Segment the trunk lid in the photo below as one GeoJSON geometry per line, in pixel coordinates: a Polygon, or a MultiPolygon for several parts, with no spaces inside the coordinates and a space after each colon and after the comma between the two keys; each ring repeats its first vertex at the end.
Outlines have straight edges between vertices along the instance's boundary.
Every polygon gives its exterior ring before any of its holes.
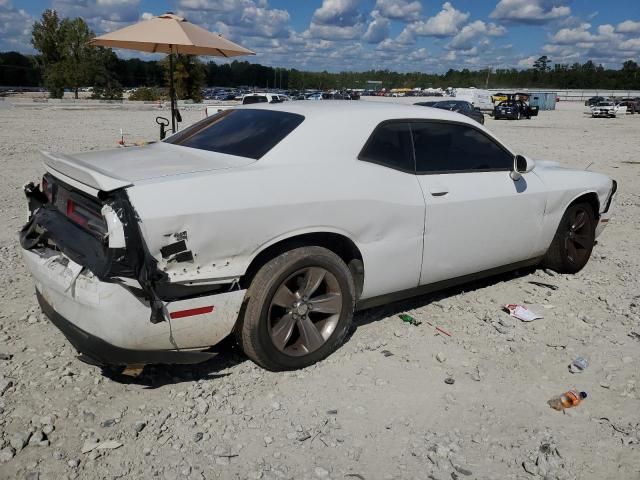
{"type": "Polygon", "coordinates": [[[131,147],[102,151],[88,152],[71,155],[43,152],[45,166],[54,174],[57,172],[92,188],[106,192],[129,186],[141,181],[177,175],[241,167],[256,162],[252,159],[159,142],[139,147],[131,147]]]}

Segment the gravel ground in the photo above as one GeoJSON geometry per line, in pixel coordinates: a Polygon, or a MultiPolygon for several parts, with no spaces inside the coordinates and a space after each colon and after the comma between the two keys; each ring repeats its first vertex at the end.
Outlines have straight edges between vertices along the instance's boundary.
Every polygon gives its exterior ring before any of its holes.
{"type": "MultiPolygon", "coordinates": [[[[341,349],[325,361],[299,372],[269,373],[249,362],[231,343],[221,345],[218,358],[193,367],[148,367],[137,380],[113,379],[78,361],[63,335],[44,318],[36,304],[33,285],[21,261],[16,234],[25,219],[25,203],[20,186],[42,174],[38,149],[67,152],[115,147],[121,126],[131,141],[156,138],[155,112],[122,108],[16,107],[0,102],[0,166],[2,173],[0,204],[0,410],[0,478],[56,479],[77,478],[400,479],[435,479],[640,479],[640,334],[640,287],[640,164],[639,160],[640,114],[616,119],[587,119],[581,105],[560,103],[556,112],[543,112],[531,121],[495,121],[488,117],[486,125],[512,146],[535,158],[551,159],[608,173],[620,182],[616,215],[598,242],[589,265],[577,275],[560,275],[536,271],[523,271],[358,314],[352,335],[341,349]],[[560,413],[547,407],[548,398],[575,387],[590,395],[579,407],[560,413]],[[545,319],[523,324],[500,311],[504,303],[530,303],[545,319]],[[567,366],[579,355],[590,363],[582,373],[571,374],[567,366]],[[402,322],[397,315],[406,312],[423,322],[418,327],[402,322]],[[531,284],[532,280],[558,286],[557,291],[531,284]],[[436,331],[429,323],[451,333],[451,338],[436,331]]],[[[202,118],[202,109],[182,112],[187,122],[202,118]]]]}

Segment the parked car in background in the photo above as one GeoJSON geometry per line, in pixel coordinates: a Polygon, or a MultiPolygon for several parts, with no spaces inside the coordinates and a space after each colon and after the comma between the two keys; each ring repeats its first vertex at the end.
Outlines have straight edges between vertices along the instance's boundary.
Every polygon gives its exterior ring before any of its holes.
{"type": "Polygon", "coordinates": [[[98,365],[200,362],[214,355],[206,350],[234,332],[246,355],[267,370],[299,369],[323,359],[339,347],[349,331],[354,311],[520,267],[542,264],[559,272],[576,273],[586,265],[597,237],[609,221],[616,183],[606,175],[519,156],[481,125],[467,117],[440,109],[373,102],[287,102],[241,106],[202,120],[160,142],[135,147],[68,155],[43,152],[46,172],[40,185],[25,185],[30,218],[19,234],[24,262],[34,278],[37,298],[44,312],[88,362],[98,365]]]}
{"type": "Polygon", "coordinates": [[[447,110],[465,115],[473,119],[479,123],[484,125],[484,115],[479,108],[476,108],[467,101],[455,100],[443,100],[435,102],[430,101],[428,102],[418,102],[413,105],[428,106],[445,110],[447,110]]]}
{"type": "Polygon", "coordinates": [[[490,112],[493,110],[494,106],[491,93],[487,90],[472,88],[458,88],[454,90],[455,99],[469,102],[473,107],[478,108],[482,111],[486,111],[490,112]]]}
{"type": "Polygon", "coordinates": [[[598,103],[589,107],[591,114],[592,118],[614,118],[618,115],[622,115],[626,114],[627,110],[627,106],[623,105],[617,105],[614,101],[610,100],[606,100],[598,103]]]}
{"type": "Polygon", "coordinates": [[[637,112],[640,113],[640,98],[616,98],[615,103],[619,106],[624,106],[628,108],[626,113],[633,114],[637,112]]]}
{"type": "Polygon", "coordinates": [[[521,100],[507,100],[499,103],[494,107],[493,114],[494,119],[505,119],[520,120],[521,118],[525,118],[529,119],[533,116],[538,116],[538,107],[533,107],[521,100]]]}
{"type": "Polygon", "coordinates": [[[608,100],[604,97],[598,96],[594,96],[596,97],[592,97],[585,101],[585,106],[591,106],[596,105],[601,102],[608,100]]]}

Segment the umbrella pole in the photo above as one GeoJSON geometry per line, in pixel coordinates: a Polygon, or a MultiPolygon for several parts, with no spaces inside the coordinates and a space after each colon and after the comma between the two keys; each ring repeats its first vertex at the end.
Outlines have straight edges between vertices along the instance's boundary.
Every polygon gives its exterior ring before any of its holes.
{"type": "Polygon", "coordinates": [[[173,53],[173,46],[170,46],[170,53],[169,57],[170,65],[170,91],[171,115],[172,133],[176,133],[176,126],[175,103],[174,76],[173,53]]]}

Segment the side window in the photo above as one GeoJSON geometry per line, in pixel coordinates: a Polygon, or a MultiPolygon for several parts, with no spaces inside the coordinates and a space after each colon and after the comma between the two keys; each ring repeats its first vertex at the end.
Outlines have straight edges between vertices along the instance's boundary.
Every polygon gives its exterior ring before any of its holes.
{"type": "Polygon", "coordinates": [[[359,159],[376,163],[395,169],[412,172],[412,174],[415,170],[412,148],[410,128],[408,123],[401,122],[395,123],[381,124],[376,128],[359,155],[359,159]]]}
{"type": "Polygon", "coordinates": [[[513,156],[500,146],[492,139],[483,133],[471,127],[465,125],[433,122],[416,122],[411,124],[416,160],[416,173],[457,172],[465,172],[477,170],[510,170],[513,165],[513,156]]]}

